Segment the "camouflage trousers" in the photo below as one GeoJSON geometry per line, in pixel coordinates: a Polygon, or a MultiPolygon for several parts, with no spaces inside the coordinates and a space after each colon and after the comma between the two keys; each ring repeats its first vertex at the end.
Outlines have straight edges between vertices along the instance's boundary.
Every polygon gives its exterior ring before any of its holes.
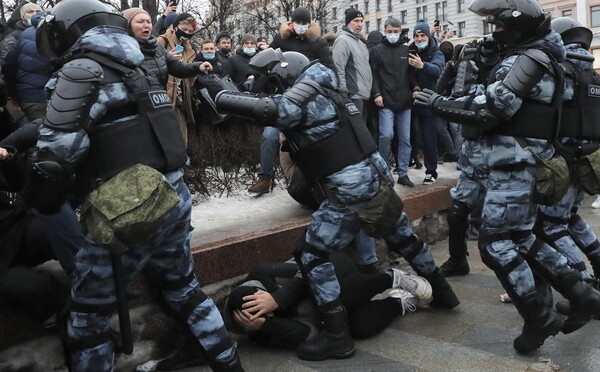
{"type": "MultiPolygon", "coordinates": [[[[189,242],[190,238],[191,198],[188,188],[180,179],[174,186],[180,198],[179,204],[163,221],[154,234],[149,237],[146,244],[129,248],[122,256],[123,271],[128,284],[143,269],[149,277],[162,283],[187,282],[183,286],[172,285],[162,290],[161,294],[168,305],[177,313],[181,313],[194,297],[203,300],[184,316],[184,320],[207,354],[217,354],[216,359],[227,359],[233,355],[235,345],[228,335],[221,316],[213,301],[200,290],[200,285],[193,274],[193,267],[189,242]]],[[[101,372],[113,370],[114,356],[114,346],[106,336],[110,330],[110,312],[102,311],[113,306],[116,300],[112,266],[109,252],[90,241],[89,245],[82,248],[76,255],[76,268],[73,275],[72,298],[73,308],[68,321],[68,333],[70,348],[72,371],[88,371],[101,372]]]]}
{"type": "Polygon", "coordinates": [[[580,253],[580,248],[589,257],[600,257],[600,243],[598,243],[597,237],[593,230],[576,212],[582,201],[585,193],[579,186],[572,184],[563,198],[556,204],[552,206],[538,206],[538,223],[541,229],[541,234],[546,242],[551,245],[567,258],[569,265],[581,271],[583,278],[588,279],[592,277],[586,268],[580,253]]]}
{"type": "Polygon", "coordinates": [[[543,277],[553,283],[558,283],[563,278],[579,277],[568,264],[567,259],[547,244],[536,238],[532,231],[536,216],[536,207],[532,202],[536,166],[528,163],[520,163],[476,173],[478,178],[472,178],[486,191],[482,213],[482,226],[480,232],[479,247],[484,263],[494,270],[504,287],[512,295],[523,296],[536,291],[536,284],[530,263],[543,272],[543,277]]]}
{"type": "MultiPolygon", "coordinates": [[[[305,274],[310,285],[318,307],[339,310],[342,305],[331,305],[339,303],[340,287],[333,266],[328,259],[329,252],[342,249],[350,243],[361,228],[358,217],[356,212],[366,205],[365,198],[356,198],[364,201],[356,204],[346,203],[342,205],[326,199],[314,214],[304,239],[306,243],[314,249],[312,251],[306,250],[299,251],[300,265],[310,269],[305,274]]],[[[402,243],[415,236],[406,213],[402,212],[396,223],[395,227],[384,239],[390,247],[397,247],[396,251],[398,251],[406,257],[413,268],[419,275],[429,275],[437,268],[426,243],[416,252],[410,250],[415,248],[402,243]]],[[[374,197],[376,192],[366,197],[374,197]]],[[[356,247],[361,250],[361,245],[356,247]]]]}

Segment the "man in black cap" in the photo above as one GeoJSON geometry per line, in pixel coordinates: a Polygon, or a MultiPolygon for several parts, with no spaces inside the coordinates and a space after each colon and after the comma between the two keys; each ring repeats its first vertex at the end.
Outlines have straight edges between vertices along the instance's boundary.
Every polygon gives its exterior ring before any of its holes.
{"type": "MultiPolygon", "coordinates": [[[[301,53],[311,61],[318,59],[323,64],[335,71],[334,63],[326,42],[321,36],[321,28],[317,23],[311,21],[310,11],[306,8],[302,7],[298,7],[293,12],[291,22],[285,22],[280,25],[279,32],[269,46],[274,49],[281,49],[282,52],[293,51],[301,53]]],[[[271,181],[274,169],[274,162],[279,146],[280,131],[272,127],[265,127],[261,139],[261,170],[259,174],[259,180],[249,188],[249,191],[258,195],[268,193],[271,188],[271,181]]]]}
{"type": "Polygon", "coordinates": [[[226,31],[220,31],[217,35],[215,42],[217,48],[217,52],[216,54],[218,59],[222,64],[226,64],[230,58],[232,42],[231,34],[226,31]]]}
{"type": "Polygon", "coordinates": [[[316,22],[312,22],[310,12],[307,8],[299,7],[293,11],[291,22],[283,22],[280,26],[279,31],[270,45],[273,49],[281,48],[282,52],[293,51],[301,53],[307,57],[310,61],[317,59],[323,64],[330,68],[334,69],[334,64],[326,42],[321,36],[321,28],[316,22]]]}
{"type": "Polygon", "coordinates": [[[364,21],[364,16],[358,9],[352,8],[348,8],[345,12],[345,26],[338,32],[333,49],[333,59],[337,70],[339,81],[339,88],[348,91],[352,100],[362,113],[363,118],[366,122],[368,116],[366,102],[371,98],[372,74],[369,62],[369,54],[364,37],[361,33],[364,21]]]}

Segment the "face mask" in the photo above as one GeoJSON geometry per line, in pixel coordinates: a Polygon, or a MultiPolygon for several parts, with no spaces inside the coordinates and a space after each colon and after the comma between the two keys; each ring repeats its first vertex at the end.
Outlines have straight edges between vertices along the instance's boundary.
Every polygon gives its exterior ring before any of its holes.
{"type": "Polygon", "coordinates": [[[298,35],[302,35],[306,33],[309,27],[309,26],[307,23],[306,25],[298,24],[294,23],[294,30],[298,35]]]}
{"type": "Polygon", "coordinates": [[[26,24],[29,26],[33,25],[31,23],[31,18],[30,18],[26,20],[26,24]]]}
{"type": "Polygon", "coordinates": [[[386,33],[386,39],[389,43],[393,44],[397,43],[400,37],[400,34],[398,33],[386,33]]]}
{"type": "Polygon", "coordinates": [[[215,58],[215,54],[202,54],[204,59],[207,60],[211,60],[215,58]]]}
{"type": "Polygon", "coordinates": [[[425,42],[417,42],[414,44],[418,47],[417,48],[421,50],[421,49],[425,49],[428,45],[428,41],[423,41],[425,42]]]}
{"type": "Polygon", "coordinates": [[[187,33],[182,30],[178,28],[177,27],[176,33],[175,33],[177,38],[181,41],[186,41],[190,39],[193,35],[193,33],[187,33]]]}
{"type": "Polygon", "coordinates": [[[256,49],[254,48],[243,48],[243,52],[247,55],[249,56],[253,56],[256,52],[256,49]]]}

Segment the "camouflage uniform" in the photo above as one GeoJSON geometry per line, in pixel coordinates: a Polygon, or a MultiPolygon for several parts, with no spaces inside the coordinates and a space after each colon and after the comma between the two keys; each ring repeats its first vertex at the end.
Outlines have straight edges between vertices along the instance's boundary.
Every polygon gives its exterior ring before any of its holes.
{"type": "MultiPolygon", "coordinates": [[[[580,274],[569,266],[566,258],[535,237],[532,232],[536,215],[536,206],[531,202],[535,182],[536,158],[547,160],[554,154],[554,149],[550,143],[545,140],[528,138],[526,148],[522,147],[514,137],[492,134],[481,136],[469,146],[465,157],[467,169],[472,169],[472,175],[464,173],[471,181],[479,184],[486,192],[482,213],[482,226],[480,231],[479,246],[483,261],[495,270],[506,290],[513,296],[524,296],[536,292],[536,283],[530,264],[540,269],[551,282],[558,284],[562,279],[565,287],[580,279],[580,274]]],[[[510,55],[501,62],[485,92],[474,97],[474,103],[487,103],[495,108],[494,112],[502,116],[501,120],[509,120],[520,108],[524,99],[499,85],[517,58],[517,55],[510,55]]],[[[551,102],[555,87],[555,79],[547,72],[528,94],[529,99],[547,103],[551,102]]],[[[542,39],[533,42],[526,47],[547,49],[559,60],[564,60],[565,52],[559,35],[552,31],[542,39]]]]}
{"type": "MultiPolygon", "coordinates": [[[[554,206],[538,206],[538,219],[536,229],[536,234],[566,257],[572,267],[580,270],[584,279],[591,279],[591,275],[587,270],[580,254],[580,248],[593,263],[600,263],[600,244],[593,230],[577,213],[585,194],[582,188],[578,185],[577,180],[572,180],[572,183],[564,197],[554,206]]],[[[590,140],[580,140],[572,138],[562,138],[561,143],[568,148],[588,144],[590,140]]],[[[564,46],[568,52],[585,55],[590,55],[579,43],[564,46]]],[[[582,69],[589,70],[593,68],[592,62],[573,59],[568,60],[582,69]]],[[[567,92],[573,92],[574,80],[566,79],[567,92]]],[[[572,96],[565,96],[565,101],[571,100],[572,96]]],[[[595,267],[594,275],[600,274],[595,267]]],[[[568,122],[561,125],[569,125],[568,122]]]]}
{"type": "MultiPolygon", "coordinates": [[[[350,165],[326,177],[321,184],[329,195],[314,214],[305,237],[305,242],[316,250],[300,250],[300,259],[303,266],[313,268],[306,274],[319,307],[332,311],[340,310],[339,293],[339,285],[332,264],[327,261],[321,261],[320,257],[349,244],[361,228],[356,212],[362,209],[378,192],[382,182],[394,185],[394,179],[385,162],[378,152],[355,164],[350,165]]],[[[282,131],[286,137],[302,148],[336,131],[339,127],[335,105],[327,98],[320,94],[307,104],[307,114],[303,116],[301,107],[282,95],[271,96],[278,103],[279,117],[274,126],[282,131]],[[314,127],[316,122],[325,123],[314,127]]],[[[432,273],[436,268],[433,258],[426,244],[413,244],[416,238],[404,211],[396,223],[395,229],[384,238],[389,246],[404,255],[415,270],[421,275],[426,276],[432,273]]],[[[312,80],[329,89],[337,89],[338,82],[334,72],[320,64],[313,64],[298,78],[297,82],[307,79],[312,80]]]]}
{"type": "MultiPolygon", "coordinates": [[[[235,343],[229,338],[221,317],[213,301],[202,292],[194,275],[189,242],[191,234],[190,218],[192,205],[189,191],[182,179],[182,169],[164,174],[179,196],[180,200],[176,208],[166,216],[154,234],[149,236],[146,244],[129,248],[122,257],[127,284],[141,271],[145,270],[160,283],[163,299],[179,314],[212,360],[226,360],[235,353],[235,343]]],[[[76,257],[76,267],[73,275],[72,308],[68,322],[68,335],[73,371],[112,371],[114,359],[114,347],[108,336],[112,309],[116,300],[113,274],[109,252],[99,247],[88,236],[89,244],[81,248],[76,257]]],[[[125,30],[113,27],[99,26],[88,31],[73,45],[72,50],[84,49],[100,53],[126,66],[139,66],[144,61],[137,42],[126,34],[125,30]]],[[[42,126],[38,143],[39,150],[48,150],[59,159],[72,164],[80,163],[88,152],[91,143],[85,130],[69,132],[55,130],[49,127],[42,126]]],[[[123,106],[129,102],[128,93],[123,82],[108,84],[100,84],[97,99],[91,106],[89,114],[92,121],[98,123],[107,112],[123,106]]],[[[46,85],[50,95],[56,86],[58,78],[54,78],[46,85]]],[[[121,118],[113,121],[117,125],[121,118]]]]}

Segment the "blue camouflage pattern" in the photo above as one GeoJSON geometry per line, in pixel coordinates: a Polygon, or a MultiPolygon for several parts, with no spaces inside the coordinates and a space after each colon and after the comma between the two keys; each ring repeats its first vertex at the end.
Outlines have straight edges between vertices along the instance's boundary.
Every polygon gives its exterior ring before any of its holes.
{"type": "MultiPolygon", "coordinates": [[[[321,184],[328,197],[313,214],[305,238],[306,243],[325,254],[343,248],[352,241],[361,228],[356,212],[362,209],[378,193],[382,182],[394,186],[394,178],[386,163],[377,151],[363,160],[346,167],[324,178],[321,184]]],[[[274,126],[282,131],[286,137],[302,148],[336,132],[339,128],[335,104],[325,96],[318,94],[306,106],[306,113],[303,117],[303,109],[283,95],[275,95],[271,97],[278,103],[279,117],[274,126]]],[[[339,285],[332,266],[329,262],[324,262],[311,269],[307,276],[317,304],[323,307],[337,303],[339,296],[339,285]]],[[[333,71],[321,64],[317,63],[312,65],[300,75],[296,82],[311,80],[329,89],[336,89],[338,85],[337,76],[333,71]]],[[[402,242],[414,235],[408,217],[403,212],[394,229],[385,239],[388,245],[398,247],[402,253],[402,242]]],[[[420,275],[427,275],[433,272],[436,267],[428,247],[425,243],[420,251],[409,262],[420,275]]],[[[300,252],[301,263],[306,267],[313,267],[312,263],[321,261],[320,255],[304,250],[300,252]]],[[[340,310],[339,306],[330,310],[340,310]]]]}
{"type": "MultiPolygon", "coordinates": [[[[546,241],[565,256],[572,267],[581,268],[582,277],[591,280],[592,276],[586,269],[580,253],[580,248],[590,247],[597,242],[597,238],[592,228],[581,218],[574,218],[577,209],[581,204],[585,193],[576,180],[572,178],[570,187],[564,197],[556,204],[551,206],[539,205],[538,210],[541,214],[538,221],[546,237],[560,236],[557,240],[546,241]],[[543,219],[544,215],[554,218],[552,219],[543,219]]],[[[566,137],[558,139],[564,147],[574,147],[591,143],[589,140],[566,137]]],[[[565,101],[572,100],[575,82],[568,74],[565,79],[565,101]]],[[[565,45],[567,52],[588,56],[592,55],[578,43],[565,45]]],[[[589,70],[593,68],[593,62],[570,58],[567,60],[582,69],[589,70]]],[[[589,257],[600,257],[600,247],[589,251],[583,251],[589,257]]],[[[563,123],[560,125],[569,125],[569,123],[563,123]]]]}
{"type": "MultiPolygon", "coordinates": [[[[556,279],[572,273],[566,258],[546,244],[542,244],[539,250],[534,254],[529,254],[537,238],[531,233],[536,217],[536,207],[532,202],[532,196],[535,183],[536,159],[547,160],[553,156],[554,150],[552,144],[545,140],[527,138],[527,147],[522,147],[514,137],[499,135],[488,133],[477,140],[467,141],[463,145],[460,165],[462,172],[458,185],[452,191],[452,196],[470,205],[476,201],[475,196],[481,192],[478,187],[485,191],[479,247],[482,251],[482,256],[494,262],[485,262],[507,280],[501,281],[509,292],[522,296],[536,291],[534,278],[527,260],[515,265],[522,256],[535,261],[543,267],[545,272],[556,279]],[[506,233],[518,232],[525,233],[519,240],[507,238],[506,233]],[[512,270],[507,273],[497,269],[513,265],[512,270]],[[487,241],[483,241],[482,237],[492,237],[487,241]]],[[[551,103],[555,88],[555,79],[549,72],[545,73],[539,82],[528,92],[526,97],[520,97],[506,87],[502,81],[517,59],[517,55],[510,55],[501,61],[485,89],[477,88],[476,93],[457,99],[462,100],[473,98],[475,103],[487,105],[500,120],[500,125],[511,118],[521,107],[525,99],[546,103],[551,103]]],[[[522,49],[529,48],[544,49],[553,55],[559,62],[564,60],[566,52],[559,34],[551,32],[543,38],[526,45],[522,49]]]]}
{"type": "MultiPolygon", "coordinates": [[[[122,257],[122,261],[127,284],[143,270],[153,277],[164,282],[177,282],[191,275],[192,281],[178,289],[163,290],[161,294],[167,303],[177,312],[193,297],[203,299],[185,320],[198,341],[207,352],[219,350],[217,360],[228,360],[235,352],[235,344],[229,337],[220,314],[213,301],[202,293],[200,285],[194,276],[190,245],[191,229],[190,221],[192,204],[189,190],[182,180],[183,173],[181,169],[164,175],[181,198],[176,208],[166,216],[144,245],[129,247],[122,257]]],[[[88,235],[89,243],[80,249],[77,254],[71,295],[73,303],[94,306],[112,305],[116,301],[112,267],[109,252],[95,244],[88,235]]],[[[82,48],[102,54],[118,62],[132,67],[141,65],[144,57],[139,50],[139,44],[122,29],[113,27],[100,26],[87,31],[70,50],[76,51],[82,48]]],[[[38,148],[48,150],[59,159],[74,164],[82,162],[89,151],[90,141],[85,131],[61,132],[42,126],[37,144],[38,148]]],[[[82,350],[71,349],[71,370],[101,372],[113,370],[114,356],[114,346],[110,340],[82,350]]],[[[91,313],[72,311],[69,316],[67,333],[70,343],[76,344],[93,336],[105,334],[110,328],[110,317],[96,312],[91,313]]],[[[89,116],[97,123],[109,111],[129,103],[127,91],[123,83],[100,85],[98,96],[91,106],[89,116]]],[[[51,94],[56,84],[56,79],[48,82],[47,91],[51,94]]],[[[111,125],[117,125],[127,117],[114,121],[111,125]]]]}

